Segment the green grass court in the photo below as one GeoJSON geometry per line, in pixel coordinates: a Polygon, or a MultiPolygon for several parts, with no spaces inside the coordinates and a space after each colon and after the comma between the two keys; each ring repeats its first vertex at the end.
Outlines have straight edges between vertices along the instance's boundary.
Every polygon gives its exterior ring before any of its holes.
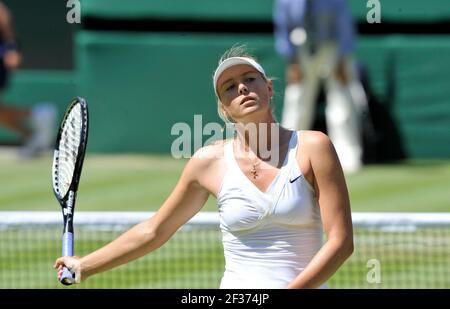
{"type": "MultiPolygon", "coordinates": [[[[157,210],[176,184],[186,160],[175,160],[169,156],[143,155],[98,155],[87,153],[80,184],[76,209],[80,211],[148,211],[157,210]]],[[[437,160],[433,161],[407,161],[400,164],[376,165],[366,166],[360,173],[346,177],[350,194],[352,210],[359,212],[445,212],[450,211],[448,190],[450,186],[450,160],[437,160]]],[[[59,210],[59,205],[53,195],[51,187],[51,155],[30,161],[20,161],[11,153],[0,153],[0,210],[59,210]]],[[[216,211],[215,198],[210,198],[203,211],[216,211]]]]}
{"type": "MultiPolygon", "coordinates": [[[[450,288],[449,263],[447,249],[450,245],[448,231],[426,231],[421,235],[405,232],[393,248],[393,234],[388,231],[379,231],[356,235],[355,252],[352,257],[329,282],[329,287],[348,288],[377,288],[410,287],[413,281],[419,281],[422,288],[439,287],[450,288]],[[367,261],[373,258],[380,260],[382,267],[382,284],[369,284],[366,279],[368,271],[367,261]],[[430,278],[430,272],[438,275],[430,278]]],[[[91,155],[87,154],[76,207],[78,211],[155,211],[173,188],[186,161],[173,159],[169,156],[119,155],[91,155]]],[[[210,231],[200,235],[202,241],[192,241],[192,233],[201,233],[193,232],[177,233],[169,243],[150,255],[112,271],[92,278],[78,288],[217,288],[223,271],[223,255],[219,231],[210,231]]],[[[408,161],[400,164],[367,166],[361,172],[347,177],[353,211],[362,212],[449,212],[448,189],[450,185],[450,161],[408,161]]],[[[60,252],[61,228],[54,228],[37,235],[33,231],[13,230],[0,235],[0,288],[63,288],[55,279],[52,264],[60,252]],[[31,282],[23,280],[31,272],[36,274],[31,282]]],[[[52,159],[49,155],[33,161],[19,161],[11,152],[0,152],[0,210],[34,210],[59,211],[59,206],[52,193],[50,173],[52,159]]],[[[75,249],[76,255],[82,255],[95,249],[113,239],[118,234],[110,233],[95,233],[95,237],[88,231],[77,229],[75,215],[76,238],[75,249]]],[[[215,199],[211,197],[203,210],[216,211],[215,199]]]]}
{"type": "MultiPolygon", "coordinates": [[[[445,246],[449,245],[448,235],[429,231],[424,234],[414,236],[409,233],[400,236],[405,244],[394,253],[389,243],[394,236],[381,233],[358,235],[355,253],[333,277],[328,283],[330,288],[450,288],[449,261],[444,254],[445,246]],[[381,263],[381,283],[370,283],[366,280],[369,269],[366,262],[375,258],[381,263]],[[377,239],[383,239],[375,248],[372,242],[377,239]]],[[[224,261],[219,232],[210,231],[200,236],[201,241],[193,242],[193,233],[200,233],[197,231],[178,233],[162,248],[138,260],[105,273],[92,277],[81,285],[70,288],[218,288],[224,265],[224,261]]],[[[27,242],[16,242],[12,240],[23,238],[23,230],[0,235],[2,251],[0,253],[0,288],[65,288],[56,281],[52,264],[60,249],[60,229],[53,228],[38,236],[30,232],[25,235],[27,242]],[[13,249],[17,255],[16,259],[6,258],[13,249]],[[32,272],[31,281],[24,279],[29,277],[32,272]]],[[[95,235],[95,239],[89,240],[94,236],[86,231],[77,230],[76,254],[82,255],[92,251],[117,236],[117,233],[102,232],[95,235]]],[[[195,234],[196,240],[200,235],[195,234]]]]}

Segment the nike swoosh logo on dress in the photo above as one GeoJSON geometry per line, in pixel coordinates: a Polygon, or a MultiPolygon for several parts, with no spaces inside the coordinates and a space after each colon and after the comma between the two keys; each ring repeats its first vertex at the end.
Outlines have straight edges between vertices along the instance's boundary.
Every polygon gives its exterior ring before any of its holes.
{"type": "Polygon", "coordinates": [[[296,182],[295,181],[301,177],[301,175],[293,179],[288,180],[290,181],[290,183],[296,182]]]}

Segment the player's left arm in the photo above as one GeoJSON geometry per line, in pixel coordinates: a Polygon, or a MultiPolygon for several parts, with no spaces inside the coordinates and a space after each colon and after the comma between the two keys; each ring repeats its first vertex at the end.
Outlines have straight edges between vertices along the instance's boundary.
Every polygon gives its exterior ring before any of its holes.
{"type": "Polygon", "coordinates": [[[303,147],[307,150],[314,176],[314,185],[320,208],[322,223],[327,239],[321,248],[302,272],[289,284],[288,288],[317,288],[328,280],[338,269],[343,263],[353,252],[353,236],[351,214],[349,198],[344,176],[335,150],[330,140],[324,133],[309,131],[307,137],[305,135],[303,147]]]}

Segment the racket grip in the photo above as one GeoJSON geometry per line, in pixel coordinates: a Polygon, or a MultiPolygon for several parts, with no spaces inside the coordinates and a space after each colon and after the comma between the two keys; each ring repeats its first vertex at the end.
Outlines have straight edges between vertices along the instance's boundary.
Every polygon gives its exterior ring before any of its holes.
{"type": "Polygon", "coordinates": [[[74,274],[66,267],[64,267],[63,270],[63,272],[61,276],[60,281],[63,285],[72,285],[75,281],[74,274]]]}
{"type": "MultiPolygon", "coordinates": [[[[65,232],[63,235],[62,244],[62,256],[73,256],[73,233],[69,232],[65,232]]],[[[72,285],[75,281],[74,275],[67,267],[63,267],[63,272],[60,279],[60,282],[65,285],[72,285]]]]}

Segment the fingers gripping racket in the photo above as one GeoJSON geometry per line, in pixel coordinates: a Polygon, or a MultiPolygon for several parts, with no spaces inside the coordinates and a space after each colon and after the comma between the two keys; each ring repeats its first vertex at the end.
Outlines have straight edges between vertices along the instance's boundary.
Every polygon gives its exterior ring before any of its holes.
{"type": "MultiPolygon", "coordinates": [[[[57,137],[53,160],[52,175],[53,190],[55,195],[61,206],[64,220],[64,224],[62,242],[62,256],[73,256],[74,250],[74,245],[73,218],[77,191],[81,173],[87,143],[88,131],[88,111],[86,102],[82,97],[77,97],[72,101],[67,109],[62,121],[57,137]]],[[[75,280],[74,275],[65,266],[60,280],[62,284],[67,285],[73,284],[75,280]]]]}

